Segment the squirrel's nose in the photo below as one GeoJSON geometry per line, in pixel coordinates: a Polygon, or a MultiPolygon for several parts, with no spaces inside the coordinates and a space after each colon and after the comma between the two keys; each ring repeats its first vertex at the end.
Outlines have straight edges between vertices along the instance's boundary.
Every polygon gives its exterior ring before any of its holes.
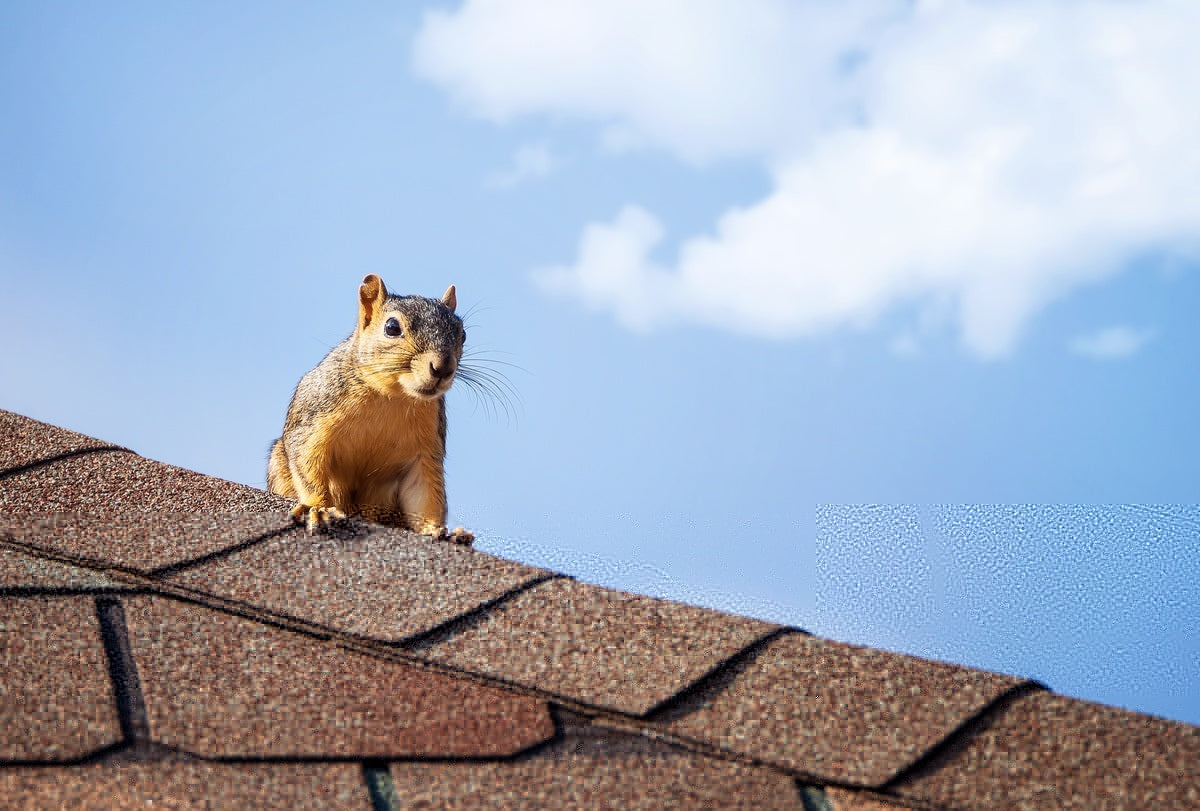
{"type": "Polygon", "coordinates": [[[431,360],[429,364],[429,371],[432,377],[440,380],[450,377],[454,372],[454,364],[452,360],[448,358],[444,358],[439,360],[431,360]]]}

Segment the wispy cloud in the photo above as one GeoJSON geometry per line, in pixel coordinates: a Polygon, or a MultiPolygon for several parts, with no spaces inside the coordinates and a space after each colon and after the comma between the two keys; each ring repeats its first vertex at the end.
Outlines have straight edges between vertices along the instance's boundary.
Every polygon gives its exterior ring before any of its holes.
{"type": "Polygon", "coordinates": [[[1077,336],[1070,341],[1069,348],[1073,353],[1096,360],[1118,360],[1128,358],[1138,353],[1156,335],[1153,329],[1139,329],[1123,325],[1119,325],[1077,336]]]}
{"type": "Polygon", "coordinates": [[[523,145],[515,151],[508,167],[489,176],[487,180],[487,186],[494,188],[506,189],[528,181],[541,179],[551,174],[560,164],[559,158],[553,154],[548,144],[544,142],[523,145]]]}
{"type": "Polygon", "coordinates": [[[456,10],[429,13],[414,46],[415,67],[482,116],[500,123],[530,114],[594,121],[604,143],[664,150],[682,160],[699,163],[737,156],[761,161],[774,186],[762,200],[724,212],[709,234],[685,237],[669,265],[650,258],[666,236],[658,215],[633,202],[608,220],[584,225],[575,259],[538,272],[540,282],[642,329],[682,320],[753,335],[782,338],[872,326],[883,313],[937,302],[969,351],[983,358],[1011,354],[1029,320],[1053,300],[1117,273],[1138,251],[1200,240],[1200,110],[1194,82],[1194,44],[1200,37],[1200,5],[1189,0],[994,3],[969,0],[827,4],[750,0],[735,4],[704,0],[512,0],[502,3],[471,0],[456,10]]]}

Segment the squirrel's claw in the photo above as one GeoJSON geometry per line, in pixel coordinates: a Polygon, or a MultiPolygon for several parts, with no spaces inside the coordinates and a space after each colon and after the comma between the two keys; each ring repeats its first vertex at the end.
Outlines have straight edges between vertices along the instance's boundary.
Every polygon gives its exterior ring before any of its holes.
{"type": "Polygon", "coordinates": [[[310,536],[319,531],[324,532],[333,521],[345,518],[345,514],[340,510],[334,507],[320,507],[301,504],[296,505],[291,512],[291,517],[298,523],[306,523],[310,536]]]}
{"type": "Polygon", "coordinates": [[[442,527],[436,537],[440,540],[446,540],[458,544],[468,546],[472,545],[474,541],[474,534],[460,525],[452,530],[446,527],[442,527]]]}
{"type": "Polygon", "coordinates": [[[461,545],[471,546],[475,539],[472,532],[460,526],[452,529],[432,521],[419,523],[414,530],[435,540],[448,541],[461,545]]]}

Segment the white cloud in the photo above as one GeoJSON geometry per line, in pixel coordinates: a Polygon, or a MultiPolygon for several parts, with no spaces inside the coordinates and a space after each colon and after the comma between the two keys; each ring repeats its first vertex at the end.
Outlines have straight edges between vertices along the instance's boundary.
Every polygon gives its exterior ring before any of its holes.
{"type": "Polygon", "coordinates": [[[1155,336],[1155,331],[1151,329],[1138,329],[1123,325],[1119,325],[1077,336],[1070,342],[1069,347],[1072,352],[1096,360],[1116,360],[1128,358],[1140,351],[1155,336]]]}
{"type": "Polygon", "coordinates": [[[841,88],[812,79],[834,73],[845,49],[854,47],[868,21],[905,4],[896,0],[835,4],[801,4],[788,0],[608,0],[469,0],[457,12],[429,11],[413,47],[416,72],[442,85],[473,113],[500,123],[531,112],[573,116],[600,122],[609,143],[655,145],[696,161],[737,154],[759,154],[791,146],[796,133],[821,123],[845,95],[841,88]]]}
{"type": "Polygon", "coordinates": [[[683,238],[675,262],[661,265],[649,256],[665,234],[655,214],[630,204],[611,221],[585,226],[575,261],[538,272],[538,278],[638,328],[685,320],[756,336],[787,337],[871,326],[881,314],[908,305],[947,311],[968,350],[984,358],[1011,353],[1025,326],[1048,302],[1116,273],[1137,252],[1200,242],[1200,85],[1195,80],[1194,43],[1200,39],[1200,5],[1189,0],[1050,2],[801,3],[782,0],[610,0],[605,3],[522,0],[471,0],[457,11],[428,14],[413,54],[418,71],[442,85],[474,113],[499,122],[535,113],[597,122],[604,142],[663,149],[688,162],[746,155],[763,162],[774,184],[766,198],[722,215],[711,234],[683,238]]]}
{"type": "Polygon", "coordinates": [[[553,153],[547,143],[539,142],[523,145],[515,151],[508,167],[491,175],[486,182],[489,187],[502,189],[509,188],[525,182],[544,178],[551,174],[559,165],[559,160],[553,153]]]}

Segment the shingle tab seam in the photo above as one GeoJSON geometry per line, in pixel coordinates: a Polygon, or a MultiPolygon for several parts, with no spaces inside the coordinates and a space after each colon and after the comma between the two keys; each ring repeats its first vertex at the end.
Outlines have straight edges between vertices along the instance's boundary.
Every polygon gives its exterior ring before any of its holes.
{"type": "Polygon", "coordinates": [[[251,538],[237,542],[231,545],[197,557],[169,564],[152,569],[146,572],[147,577],[158,578],[168,577],[183,571],[234,555],[260,544],[298,529],[299,525],[292,523],[286,525],[251,538]]]}
{"type": "Polygon", "coordinates": [[[167,582],[147,580],[143,594],[193,605],[306,637],[324,642],[337,641],[344,635],[319,625],[283,614],[279,614],[248,604],[167,582]]]}
{"type": "Polygon", "coordinates": [[[107,659],[112,688],[122,735],[126,742],[134,746],[150,743],[149,718],[130,642],[122,604],[120,600],[108,597],[99,597],[95,602],[97,618],[107,659]]]}
{"type": "MultiPolygon", "coordinates": [[[[151,587],[138,594],[185,603],[264,625],[337,647],[343,650],[384,661],[400,663],[428,672],[449,677],[547,702],[550,697],[546,692],[510,683],[498,678],[454,667],[426,659],[388,643],[338,632],[300,620],[278,615],[240,603],[205,594],[175,593],[183,590],[164,583],[153,583],[151,587]]],[[[567,705],[574,704],[568,698],[567,705]]]]}
{"type": "Polygon", "coordinates": [[[480,604],[468,611],[450,618],[426,630],[413,634],[391,643],[396,647],[417,655],[469,630],[486,619],[491,610],[508,602],[519,595],[546,582],[559,579],[568,580],[575,579],[567,575],[548,571],[517,585],[505,592],[480,604]]]}
{"type": "MultiPolygon", "coordinates": [[[[564,715],[574,713],[571,709],[555,702],[542,697],[552,725],[552,732],[546,739],[533,744],[518,752],[514,753],[509,757],[513,760],[535,756],[540,752],[561,743],[566,736],[567,723],[564,719],[564,715]]],[[[580,714],[579,718],[587,718],[580,714]]]]}
{"type": "Polygon", "coordinates": [[[791,778],[799,785],[840,785],[835,782],[823,781],[817,776],[778,762],[724,747],[720,745],[672,732],[643,719],[621,716],[607,710],[590,717],[590,724],[595,727],[628,735],[643,737],[695,755],[733,763],[738,763],[791,778]]]}
{"type": "Polygon", "coordinates": [[[103,559],[72,555],[16,538],[11,533],[11,528],[6,535],[4,528],[0,527],[0,548],[6,548],[46,560],[57,562],[102,573],[107,576],[120,578],[131,583],[145,583],[151,581],[145,570],[126,566],[103,559]]]}
{"type": "Polygon", "coordinates": [[[972,739],[981,731],[1007,712],[1014,703],[1028,695],[1048,691],[1047,686],[1032,680],[1026,680],[1004,691],[964,720],[944,737],[877,787],[882,792],[892,792],[898,786],[908,781],[918,779],[925,773],[943,763],[951,752],[972,739]]]}
{"type": "Polygon", "coordinates": [[[125,587],[118,585],[106,585],[102,586],[14,586],[0,587],[0,597],[50,597],[114,595],[136,593],[140,590],[134,587],[125,587]]]}
{"type": "Polygon", "coordinates": [[[7,533],[4,528],[0,526],[0,549],[6,549],[40,559],[79,567],[107,573],[111,567],[98,561],[78,558],[31,544],[27,541],[20,540],[7,533]]]}
{"type": "Polygon", "coordinates": [[[38,469],[76,458],[101,453],[124,453],[138,456],[135,452],[123,447],[112,445],[77,449],[9,468],[0,470],[0,481],[20,476],[38,469]]]}
{"type": "Polygon", "coordinates": [[[805,636],[812,636],[809,632],[799,628],[788,626],[778,626],[768,631],[730,656],[722,660],[696,679],[638,716],[652,722],[658,722],[691,697],[708,689],[724,675],[747,660],[757,656],[779,637],[795,634],[805,636]]]}
{"type": "Polygon", "coordinates": [[[681,736],[646,721],[607,710],[585,712],[577,705],[573,706],[550,700],[549,705],[556,733],[546,741],[520,753],[517,757],[536,755],[539,749],[560,744],[565,740],[580,734],[580,726],[586,726],[593,730],[602,730],[604,735],[645,740],[695,757],[739,764],[792,779],[796,786],[815,785],[812,780],[801,781],[794,771],[776,764],[708,743],[681,736]]]}
{"type": "Polygon", "coordinates": [[[388,643],[335,631],[284,615],[279,615],[241,603],[165,583],[155,582],[137,593],[163,599],[174,600],[261,624],[310,639],[333,645],[343,650],[385,661],[402,663],[425,671],[459,679],[464,679],[479,685],[503,690],[547,702],[549,697],[546,692],[510,683],[505,680],[433,661],[388,643]]]}

